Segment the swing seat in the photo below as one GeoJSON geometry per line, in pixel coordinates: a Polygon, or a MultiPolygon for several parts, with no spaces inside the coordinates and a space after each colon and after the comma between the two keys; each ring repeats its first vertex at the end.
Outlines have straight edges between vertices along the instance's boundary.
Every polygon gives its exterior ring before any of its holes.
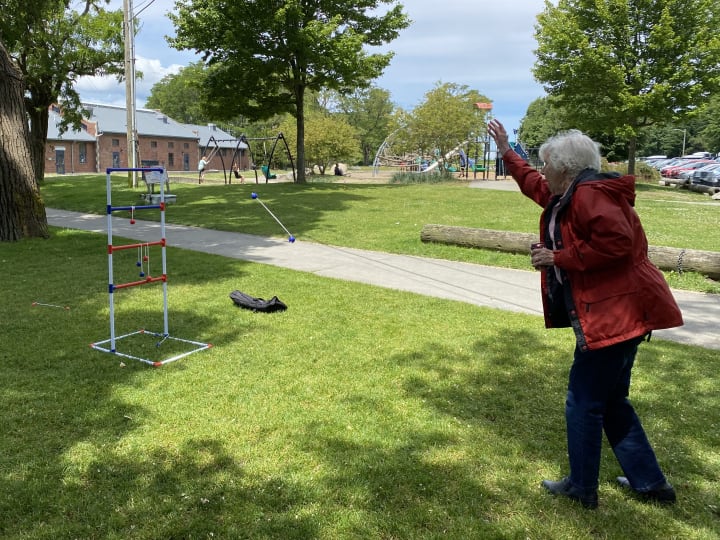
{"type": "Polygon", "coordinates": [[[268,166],[264,165],[261,168],[262,172],[266,179],[275,179],[278,177],[274,174],[271,174],[268,166]]]}

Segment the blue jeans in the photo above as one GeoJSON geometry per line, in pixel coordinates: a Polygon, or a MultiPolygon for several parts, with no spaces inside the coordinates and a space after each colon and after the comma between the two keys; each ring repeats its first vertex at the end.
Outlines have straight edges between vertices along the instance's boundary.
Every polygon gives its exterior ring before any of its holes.
{"type": "Polygon", "coordinates": [[[570,467],[570,483],[579,490],[590,492],[597,491],[603,430],[625,475],[634,489],[644,491],[660,487],[666,481],[639,419],[628,398],[632,368],[641,338],[637,338],[597,350],[581,352],[576,346],[573,365],[570,371],[566,405],[567,438],[570,467]]]}

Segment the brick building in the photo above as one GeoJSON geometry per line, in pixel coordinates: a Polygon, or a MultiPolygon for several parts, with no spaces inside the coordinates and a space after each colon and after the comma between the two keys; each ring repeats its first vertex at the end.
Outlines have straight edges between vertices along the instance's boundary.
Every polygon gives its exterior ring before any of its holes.
{"type": "MultiPolygon", "coordinates": [[[[136,121],[138,156],[138,166],[161,166],[170,171],[196,171],[200,157],[205,153],[212,156],[208,169],[230,172],[234,161],[243,169],[250,167],[247,146],[213,124],[203,126],[180,123],[155,110],[137,109],[135,117],[136,121]]],[[[128,167],[127,115],[125,107],[84,102],[83,107],[90,113],[83,121],[81,131],[69,130],[61,136],[58,127],[60,119],[57,107],[53,107],[50,112],[46,150],[45,172],[61,174],[74,173],[99,173],[110,167],[117,168],[128,167]]]]}
{"type": "Polygon", "coordinates": [[[87,122],[83,122],[82,130],[78,131],[71,129],[61,135],[59,131],[60,117],[56,110],[51,109],[49,113],[48,132],[45,150],[45,173],[69,174],[80,173],[96,173],[96,139],[94,133],[94,126],[90,126],[87,122]]]}

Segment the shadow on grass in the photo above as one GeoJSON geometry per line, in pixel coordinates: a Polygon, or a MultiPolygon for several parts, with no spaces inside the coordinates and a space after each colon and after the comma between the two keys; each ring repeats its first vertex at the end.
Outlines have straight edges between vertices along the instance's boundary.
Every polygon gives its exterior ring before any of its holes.
{"type": "MultiPolygon", "coordinates": [[[[291,422],[268,414],[274,425],[258,423],[258,438],[226,440],[223,437],[182,433],[149,443],[140,436],[143,430],[183,430],[182,422],[165,424],[145,402],[160,383],[172,390],[189,370],[184,363],[164,372],[129,363],[126,370],[86,346],[91,338],[107,336],[106,294],[101,292],[108,275],[101,249],[88,233],[64,233],[55,241],[2,247],[0,258],[9,267],[22,256],[22,270],[0,284],[0,331],[15,339],[0,342],[0,369],[3,370],[0,535],[9,538],[321,538],[338,531],[338,538],[526,538],[530,530],[539,537],[553,537],[558,522],[579,534],[572,537],[602,536],[608,515],[626,513],[627,497],[616,491],[602,493],[609,510],[589,517],[567,501],[552,501],[539,489],[537,473],[564,468],[563,394],[572,351],[571,337],[550,340],[539,326],[518,328],[501,319],[496,327],[485,327],[465,350],[429,335],[380,359],[399,377],[397,397],[387,387],[376,395],[351,385],[339,388],[338,403],[283,387],[266,402],[294,411],[291,422]],[[378,431],[350,432],[340,419],[325,410],[337,406],[378,431]],[[70,302],[71,310],[30,308],[31,300],[70,302]],[[124,398],[129,389],[140,388],[131,406],[124,398]],[[278,452],[265,462],[256,455],[268,450],[278,452]],[[413,409],[413,418],[402,418],[403,408],[413,409]],[[262,443],[275,434],[277,445],[262,443]]],[[[680,508],[656,513],[652,508],[631,507],[638,520],[632,534],[647,539],[685,527],[712,530],[713,519],[707,520],[717,470],[702,458],[717,449],[716,355],[673,344],[642,344],[632,396],[671,477],[695,477],[697,484],[681,485],[688,500],[680,508]],[[668,530],[668,512],[677,529],[668,530]]],[[[305,304],[297,334],[277,323],[273,337],[267,317],[231,325],[234,308],[225,293],[172,309],[173,334],[201,339],[212,334],[214,343],[239,345],[238,332],[265,334],[258,349],[273,349],[289,345],[276,336],[302,339],[290,359],[298,378],[329,366],[316,365],[312,354],[322,347],[334,348],[334,343],[310,344],[300,326],[320,330],[339,317],[329,312],[327,295],[334,292],[330,311],[340,312],[346,300],[338,285],[303,275],[316,296],[305,304]]],[[[187,253],[178,259],[176,284],[180,299],[199,294],[191,289],[213,279],[232,280],[242,271],[260,272],[243,263],[187,253]]],[[[346,288],[358,291],[346,320],[361,321],[354,338],[380,343],[367,351],[383,350],[382,316],[376,327],[359,317],[368,313],[359,299],[394,310],[387,292],[344,283],[346,288]]],[[[148,286],[120,300],[119,326],[133,329],[158,311],[145,305],[160,293],[148,286]]],[[[222,377],[235,378],[244,372],[226,359],[191,382],[206,389],[222,392],[222,377]]],[[[204,412],[206,396],[196,389],[197,409],[190,398],[183,404],[190,413],[204,412]]],[[[270,365],[260,352],[247,371],[266,375],[270,365]]],[[[339,371],[353,370],[354,352],[339,360],[339,371]]],[[[609,479],[611,458],[606,449],[603,473],[609,479]]],[[[271,356],[280,375],[283,353],[271,356]]],[[[431,323],[432,316],[418,315],[415,325],[431,323]]],[[[361,353],[367,365],[375,360],[370,352],[361,353]]],[[[397,295],[416,305],[411,295],[397,295]]],[[[302,389],[308,381],[292,379],[302,389]]]]}

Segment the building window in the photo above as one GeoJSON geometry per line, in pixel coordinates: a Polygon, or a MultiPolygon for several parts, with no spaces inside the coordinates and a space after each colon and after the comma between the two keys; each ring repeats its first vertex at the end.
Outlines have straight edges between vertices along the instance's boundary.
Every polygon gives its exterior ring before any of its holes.
{"type": "Polygon", "coordinates": [[[169,167],[173,167],[174,165],[174,154],[172,153],[168,153],[168,165],[169,167]]]}
{"type": "Polygon", "coordinates": [[[113,138],[111,144],[113,147],[117,147],[121,144],[120,143],[119,139],[113,138]]]}
{"type": "Polygon", "coordinates": [[[157,148],[157,141],[150,141],[150,147],[153,148],[157,148]]]}
{"type": "Polygon", "coordinates": [[[87,143],[85,142],[80,142],[79,145],[79,162],[82,163],[86,163],[87,161],[87,143]]]}
{"type": "Polygon", "coordinates": [[[174,142],[172,141],[168,141],[168,148],[170,149],[174,148],[174,142]]]}
{"type": "Polygon", "coordinates": [[[184,145],[184,149],[188,149],[189,147],[189,143],[185,142],[184,145]]]}

